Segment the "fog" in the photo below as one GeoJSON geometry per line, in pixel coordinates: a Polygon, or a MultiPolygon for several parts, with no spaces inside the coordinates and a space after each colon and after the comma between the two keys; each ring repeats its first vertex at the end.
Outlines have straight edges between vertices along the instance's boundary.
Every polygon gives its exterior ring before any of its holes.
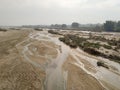
{"type": "Polygon", "coordinates": [[[120,18],[120,0],[0,0],[0,25],[26,25],[33,24],[31,25],[42,24],[54,24],[56,23],[61,24],[63,23],[70,24],[74,21],[84,24],[89,23],[102,23],[106,21],[104,20],[119,20],[120,18]]]}

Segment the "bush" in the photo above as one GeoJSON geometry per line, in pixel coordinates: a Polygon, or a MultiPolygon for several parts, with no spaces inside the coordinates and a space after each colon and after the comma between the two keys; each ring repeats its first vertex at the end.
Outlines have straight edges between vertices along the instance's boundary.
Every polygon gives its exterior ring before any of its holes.
{"type": "Polygon", "coordinates": [[[6,32],[8,30],[0,28],[0,31],[6,32]]]}
{"type": "Polygon", "coordinates": [[[60,36],[59,40],[63,42],[65,42],[65,38],[61,38],[60,36]]]}
{"type": "Polygon", "coordinates": [[[93,36],[95,37],[91,37],[90,39],[102,41],[106,41],[106,38],[105,38],[101,36],[93,36]]]}
{"type": "Polygon", "coordinates": [[[118,41],[113,39],[111,40],[107,40],[107,42],[108,44],[113,46],[117,46],[118,43],[120,43],[118,39],[118,41]]]}
{"type": "Polygon", "coordinates": [[[33,30],[39,31],[43,31],[43,29],[36,28],[33,30]]]}
{"type": "Polygon", "coordinates": [[[86,38],[82,38],[75,35],[68,35],[70,34],[66,35],[62,38],[59,38],[59,40],[65,43],[71,47],[75,48],[79,46],[80,48],[84,48],[88,47],[91,48],[95,48],[99,49],[100,48],[100,44],[98,43],[91,43],[86,40],[86,38]]]}
{"type": "Polygon", "coordinates": [[[70,43],[70,47],[73,48],[77,48],[77,44],[75,43],[70,43]]]}
{"type": "Polygon", "coordinates": [[[59,40],[70,46],[72,48],[77,48],[78,45],[69,38],[70,37],[65,36],[64,38],[59,38],[59,40]]]}
{"type": "Polygon", "coordinates": [[[101,53],[93,48],[84,48],[84,51],[90,54],[100,56],[101,54],[101,53]]]}
{"type": "Polygon", "coordinates": [[[49,30],[48,33],[54,34],[61,35],[59,32],[51,30],[49,30]]]}
{"type": "Polygon", "coordinates": [[[94,43],[86,42],[82,45],[85,47],[90,47],[99,49],[101,45],[98,43],[94,43]]]}
{"type": "Polygon", "coordinates": [[[113,48],[109,45],[104,44],[103,47],[107,49],[111,49],[113,48]]]}
{"type": "Polygon", "coordinates": [[[99,61],[97,62],[97,66],[103,66],[105,64],[103,62],[99,61]]]}
{"type": "Polygon", "coordinates": [[[99,61],[97,62],[97,66],[101,66],[106,68],[109,69],[109,67],[105,64],[103,63],[105,62],[99,61]]]}
{"type": "MultiPolygon", "coordinates": [[[[120,63],[120,57],[118,56],[113,55],[109,55],[109,56],[101,52],[100,52],[97,50],[95,50],[100,48],[100,46],[102,46],[101,44],[97,43],[92,43],[88,42],[85,38],[83,38],[73,35],[66,35],[63,37],[58,39],[68,45],[72,48],[77,48],[78,46],[83,50],[88,53],[94,55],[99,56],[110,59],[110,60],[120,63]]],[[[108,49],[112,49],[112,47],[108,45],[103,45],[103,47],[104,47],[108,49]]]]}
{"type": "Polygon", "coordinates": [[[120,56],[113,55],[109,55],[109,59],[111,59],[113,61],[120,63],[120,56]]]}

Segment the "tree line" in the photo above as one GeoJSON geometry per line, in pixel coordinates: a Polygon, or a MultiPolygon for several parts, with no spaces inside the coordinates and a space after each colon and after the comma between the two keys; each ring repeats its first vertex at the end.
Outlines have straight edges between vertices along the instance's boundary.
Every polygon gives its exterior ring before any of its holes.
{"type": "Polygon", "coordinates": [[[101,31],[114,32],[120,32],[120,21],[109,21],[111,20],[104,22],[106,23],[100,24],[79,24],[78,22],[74,22],[70,24],[72,25],[62,24],[53,24],[49,27],[51,28],[60,29],[71,29],[75,30],[73,29],[79,30],[92,31],[101,31]]]}
{"type": "Polygon", "coordinates": [[[120,21],[117,22],[113,21],[106,21],[103,25],[105,31],[114,32],[115,31],[116,32],[120,32],[120,21]]]}

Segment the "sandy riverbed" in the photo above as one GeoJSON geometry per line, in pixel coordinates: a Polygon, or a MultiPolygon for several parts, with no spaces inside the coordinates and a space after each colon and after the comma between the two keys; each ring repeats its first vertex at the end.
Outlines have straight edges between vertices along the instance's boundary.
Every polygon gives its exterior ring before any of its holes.
{"type": "Polygon", "coordinates": [[[120,65],[111,61],[107,60],[103,58],[93,56],[86,53],[79,49],[72,49],[67,46],[58,40],[59,36],[50,34],[45,31],[23,30],[19,31],[15,30],[11,31],[4,32],[0,32],[0,47],[0,79],[0,90],[90,90],[118,90],[120,89],[119,85],[120,81],[119,70],[120,65]],[[100,60],[102,60],[109,64],[111,68],[108,70],[104,68],[100,67],[97,67],[96,62],[100,60]]]}

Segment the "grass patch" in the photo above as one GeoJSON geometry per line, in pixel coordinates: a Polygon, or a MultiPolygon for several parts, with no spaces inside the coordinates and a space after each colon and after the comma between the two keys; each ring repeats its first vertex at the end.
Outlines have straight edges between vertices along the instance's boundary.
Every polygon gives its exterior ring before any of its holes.
{"type": "Polygon", "coordinates": [[[120,57],[119,56],[111,55],[107,55],[97,50],[102,46],[107,49],[112,49],[112,46],[108,45],[102,45],[99,43],[92,43],[88,42],[86,38],[78,37],[80,36],[72,35],[68,34],[68,35],[63,36],[65,37],[60,37],[59,40],[63,42],[67,45],[68,45],[72,48],[77,48],[78,47],[85,51],[86,52],[93,55],[98,56],[109,59],[116,62],[120,63],[120,57]]]}

